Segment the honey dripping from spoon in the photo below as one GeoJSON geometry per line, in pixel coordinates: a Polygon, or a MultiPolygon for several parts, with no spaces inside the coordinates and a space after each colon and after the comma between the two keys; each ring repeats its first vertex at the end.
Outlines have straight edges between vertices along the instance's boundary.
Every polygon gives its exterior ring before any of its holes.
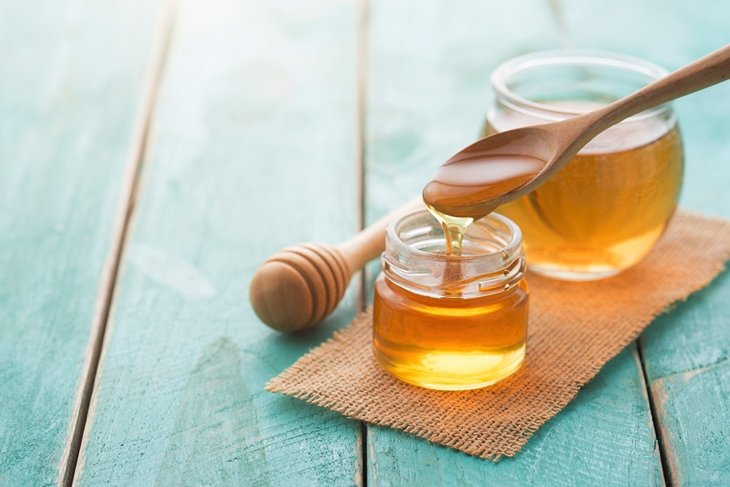
{"type": "Polygon", "coordinates": [[[466,157],[453,158],[439,168],[423,191],[423,200],[430,212],[440,223],[444,231],[447,254],[457,256],[461,255],[464,236],[472,223],[489,214],[500,205],[501,197],[535,179],[544,167],[546,162],[536,158],[522,155],[473,154],[466,157]]]}

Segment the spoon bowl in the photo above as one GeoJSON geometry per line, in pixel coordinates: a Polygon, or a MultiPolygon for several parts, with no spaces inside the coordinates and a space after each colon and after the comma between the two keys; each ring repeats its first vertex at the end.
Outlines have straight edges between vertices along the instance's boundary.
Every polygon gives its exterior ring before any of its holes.
{"type": "Polygon", "coordinates": [[[444,163],[425,187],[422,195],[425,202],[445,214],[457,217],[473,217],[487,214],[508,200],[510,195],[538,177],[553,160],[558,150],[559,141],[552,132],[539,125],[516,129],[496,134],[482,139],[465,148],[444,163]]]}

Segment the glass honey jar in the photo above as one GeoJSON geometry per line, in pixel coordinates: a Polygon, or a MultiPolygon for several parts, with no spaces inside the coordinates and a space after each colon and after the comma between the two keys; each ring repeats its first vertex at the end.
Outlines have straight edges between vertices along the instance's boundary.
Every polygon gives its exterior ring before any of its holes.
{"type": "Polygon", "coordinates": [[[441,225],[428,211],[422,210],[408,215],[392,223],[387,230],[385,251],[381,258],[382,271],[375,283],[373,326],[373,346],[376,359],[386,371],[406,382],[427,388],[446,390],[475,389],[493,384],[515,372],[524,361],[529,299],[525,275],[525,262],[520,228],[509,219],[494,213],[471,224],[462,242],[461,255],[447,254],[444,233],[441,225]]]}
{"type": "MultiPolygon", "coordinates": [[[[531,193],[500,208],[500,212],[515,221],[522,229],[528,264],[535,272],[559,279],[588,280],[611,276],[633,265],[646,255],[663,233],[676,208],[683,180],[683,147],[675,115],[668,104],[629,118],[600,134],[588,144],[551,179],[531,193]]],[[[605,105],[667,74],[664,69],[640,59],[612,54],[575,51],[551,51],[518,57],[499,66],[491,78],[496,100],[487,112],[483,135],[519,127],[561,120],[605,105]]]]}

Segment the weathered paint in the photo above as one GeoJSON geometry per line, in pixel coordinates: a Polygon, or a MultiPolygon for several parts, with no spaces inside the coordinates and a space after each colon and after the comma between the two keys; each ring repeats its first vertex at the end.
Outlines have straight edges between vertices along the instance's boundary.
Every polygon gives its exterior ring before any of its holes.
{"type": "Polygon", "coordinates": [[[254,315],[247,301],[248,282],[257,265],[276,250],[301,240],[336,242],[356,232],[358,220],[356,154],[356,2],[328,0],[257,2],[185,0],[180,3],[128,243],[126,247],[77,477],[79,485],[349,485],[360,477],[360,425],[335,413],[263,391],[264,384],[354,315],[357,292],[354,288],[328,323],[317,330],[286,337],[266,328],[254,315]]]}
{"type": "MultiPolygon", "coordinates": [[[[535,1],[518,4],[472,2],[457,9],[441,2],[371,2],[369,81],[366,150],[366,210],[371,221],[389,208],[417,194],[436,166],[477,135],[490,98],[489,74],[501,61],[526,52],[559,47],[560,36],[547,2],[535,1]],[[409,21],[405,26],[401,20],[408,16],[409,21]]],[[[561,413],[540,430],[517,457],[493,464],[411,437],[401,432],[372,427],[368,429],[368,478],[374,485],[592,485],[661,485],[664,480],[640,364],[626,351],[618,357],[561,413]]],[[[378,267],[371,267],[371,280],[378,267]]]]}
{"type": "Polygon", "coordinates": [[[663,485],[661,465],[635,346],[633,344],[608,364],[594,380],[590,382],[568,406],[539,430],[516,457],[493,463],[413,437],[399,431],[373,427],[368,430],[368,473],[371,485],[437,485],[452,486],[475,485],[504,486],[526,485],[617,486],[635,485],[640,486],[663,485]]]}
{"type": "MultiPolygon", "coordinates": [[[[655,421],[658,426],[669,482],[678,485],[718,485],[726,483],[730,465],[730,450],[727,446],[730,435],[730,326],[730,278],[726,272],[706,289],[691,297],[673,311],[657,319],[641,337],[640,345],[656,413],[655,421]]],[[[670,69],[675,69],[730,42],[726,20],[730,14],[730,5],[718,2],[697,5],[678,0],[633,2],[629,0],[589,3],[572,0],[565,3],[567,18],[576,44],[581,47],[613,50],[650,59],[670,69]]],[[[730,103],[730,83],[725,83],[674,102],[684,139],[686,155],[685,185],[681,201],[682,206],[710,214],[730,217],[730,192],[727,188],[730,177],[730,103]]]]}
{"type": "Polygon", "coordinates": [[[0,1],[0,215],[0,433],[0,485],[51,485],[63,475],[65,459],[91,361],[90,349],[101,318],[98,297],[104,294],[121,206],[125,171],[130,167],[137,121],[143,100],[152,54],[149,48],[160,20],[160,1],[88,1],[68,0],[24,2],[0,1]]]}
{"type": "MultiPolygon", "coordinates": [[[[362,481],[359,425],[332,413],[262,391],[263,384],[353,315],[358,293],[351,291],[337,313],[318,331],[283,337],[262,327],[246,303],[246,286],[257,264],[276,249],[299,240],[338,241],[355,231],[357,223],[357,6],[355,0],[249,2],[184,0],[181,5],[130,237],[127,245],[77,478],[80,484],[348,484],[362,481]],[[245,224],[253,217],[267,217],[265,236],[245,224]]],[[[124,169],[133,150],[132,136],[159,16],[150,2],[0,2],[0,18],[13,18],[12,28],[0,30],[0,112],[0,241],[0,355],[5,413],[0,416],[0,484],[38,485],[55,482],[80,386],[103,270],[109,261],[124,169]]],[[[370,2],[366,121],[366,214],[369,221],[416,194],[435,166],[476,135],[489,98],[488,75],[500,61],[527,51],[557,47],[560,38],[579,48],[597,48],[635,54],[674,68],[727,42],[727,5],[697,6],[679,1],[530,1],[513,5],[471,1],[457,7],[436,1],[370,2]]],[[[494,465],[386,428],[368,428],[367,477],[372,484],[607,485],[661,485],[662,471],[634,345],[604,369],[561,414],[544,426],[517,457],[494,465]]],[[[726,275],[651,326],[640,342],[671,482],[721,484],[730,468],[728,411],[730,283],[726,275]]],[[[728,84],[675,103],[685,138],[688,163],[683,206],[718,215],[730,216],[728,84]]]]}
{"type": "Polygon", "coordinates": [[[663,444],[666,461],[672,481],[677,484],[720,485],[726,482],[730,466],[730,454],[727,447],[730,436],[730,321],[730,273],[725,272],[705,290],[690,298],[670,314],[661,317],[642,335],[641,344],[663,444]]]}

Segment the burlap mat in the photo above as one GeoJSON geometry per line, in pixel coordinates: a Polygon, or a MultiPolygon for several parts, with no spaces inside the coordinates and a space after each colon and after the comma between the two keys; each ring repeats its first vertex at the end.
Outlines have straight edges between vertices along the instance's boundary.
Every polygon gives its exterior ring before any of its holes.
{"type": "Polygon", "coordinates": [[[309,353],[267,384],[266,390],[287,394],[366,422],[397,428],[433,441],[483,458],[496,460],[503,456],[514,456],[541,425],[555,415],[575,397],[581,387],[594,377],[603,365],[634,340],[653,319],[673,303],[704,287],[721,272],[730,255],[730,222],[681,212],[676,216],[659,244],[640,264],[614,278],[588,283],[559,282],[534,275],[528,275],[531,297],[526,363],[516,374],[491,388],[465,392],[442,392],[423,389],[402,383],[379,368],[371,352],[371,313],[361,313],[349,326],[309,353]]]}

